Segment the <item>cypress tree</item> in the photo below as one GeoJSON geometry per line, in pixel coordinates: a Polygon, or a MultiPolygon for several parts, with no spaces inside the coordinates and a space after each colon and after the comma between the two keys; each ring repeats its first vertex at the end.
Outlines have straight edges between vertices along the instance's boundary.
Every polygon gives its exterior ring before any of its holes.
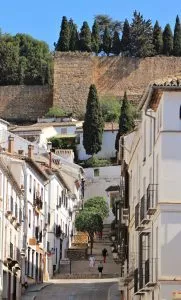
{"type": "Polygon", "coordinates": [[[119,36],[119,33],[116,31],[115,31],[113,36],[112,45],[112,50],[111,52],[116,55],[119,55],[121,50],[121,44],[119,36]]]}
{"type": "Polygon", "coordinates": [[[168,23],[165,27],[165,28],[163,32],[163,54],[167,55],[167,56],[171,55],[171,54],[173,50],[173,37],[170,25],[168,23]]]}
{"type": "Polygon", "coordinates": [[[72,23],[74,24],[71,24],[70,40],[70,42],[69,47],[70,51],[74,51],[79,50],[79,37],[76,24],[72,23]]]}
{"type": "Polygon", "coordinates": [[[146,20],[143,19],[143,16],[135,11],[134,13],[134,17],[131,25],[130,36],[130,51],[132,56],[139,57],[145,57],[152,56],[154,53],[153,38],[153,30],[152,26],[151,21],[150,19],[146,21],[146,20]]]}
{"type": "Polygon", "coordinates": [[[106,25],[104,32],[103,39],[103,43],[102,47],[103,51],[107,54],[108,57],[111,51],[111,38],[109,30],[107,26],[106,25]]]}
{"type": "Polygon", "coordinates": [[[104,126],[100,105],[95,85],[92,84],[90,87],[88,97],[85,116],[83,126],[83,144],[86,151],[86,154],[92,155],[92,156],[101,150],[102,140],[102,138],[104,126]]]}
{"type": "Polygon", "coordinates": [[[181,56],[181,27],[180,20],[177,14],[176,21],[174,31],[173,47],[173,55],[177,56],[181,56]]]}
{"type": "Polygon", "coordinates": [[[70,31],[69,24],[66,17],[64,15],[62,19],[62,20],[60,33],[58,41],[56,45],[55,46],[55,50],[58,51],[65,51],[63,52],[69,51],[70,34],[70,31]]]}
{"type": "Polygon", "coordinates": [[[95,20],[93,25],[92,28],[91,40],[92,46],[92,51],[96,53],[96,56],[99,52],[100,48],[100,43],[99,30],[98,25],[96,20],[95,20]]]}
{"type": "Polygon", "coordinates": [[[115,148],[118,152],[119,150],[119,140],[121,135],[126,134],[134,128],[134,120],[129,101],[128,101],[126,92],[125,91],[121,107],[120,115],[119,120],[119,129],[116,138],[115,144],[115,148]]]}
{"type": "Polygon", "coordinates": [[[91,52],[91,32],[88,24],[85,20],[83,23],[83,25],[80,32],[80,50],[83,51],[91,52]]]}
{"type": "Polygon", "coordinates": [[[159,25],[158,21],[156,21],[153,29],[153,42],[155,53],[156,54],[161,54],[163,50],[163,39],[162,30],[160,26],[159,25]]]}
{"type": "Polygon", "coordinates": [[[124,22],[123,29],[121,43],[121,50],[125,56],[129,56],[130,52],[130,27],[129,23],[127,19],[126,18],[124,22]]]}

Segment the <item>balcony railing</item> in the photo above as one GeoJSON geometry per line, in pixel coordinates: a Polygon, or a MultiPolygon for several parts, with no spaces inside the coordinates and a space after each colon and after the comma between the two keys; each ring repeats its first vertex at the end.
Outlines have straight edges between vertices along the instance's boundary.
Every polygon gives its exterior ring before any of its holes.
{"type": "Polygon", "coordinates": [[[43,208],[43,203],[41,198],[42,197],[35,194],[34,196],[34,200],[33,203],[36,208],[40,210],[43,208]]]}
{"type": "Polygon", "coordinates": [[[147,213],[148,215],[152,215],[156,212],[156,208],[158,201],[158,184],[149,184],[147,190],[147,213]]]}

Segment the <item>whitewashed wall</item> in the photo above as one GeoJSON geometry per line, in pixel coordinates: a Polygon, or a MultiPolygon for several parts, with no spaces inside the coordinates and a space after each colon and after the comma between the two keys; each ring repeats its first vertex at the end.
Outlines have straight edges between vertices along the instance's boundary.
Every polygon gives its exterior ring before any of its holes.
{"type": "Polygon", "coordinates": [[[105,225],[106,224],[110,224],[113,220],[115,218],[112,212],[112,209],[110,205],[110,200],[106,191],[107,188],[112,185],[119,185],[120,183],[120,166],[118,165],[119,166],[114,166],[95,168],[90,168],[84,169],[86,178],[85,191],[85,201],[90,198],[97,196],[101,196],[105,197],[109,207],[109,217],[104,220],[105,225]],[[94,171],[95,169],[99,169],[99,176],[94,176],[94,171]]]}

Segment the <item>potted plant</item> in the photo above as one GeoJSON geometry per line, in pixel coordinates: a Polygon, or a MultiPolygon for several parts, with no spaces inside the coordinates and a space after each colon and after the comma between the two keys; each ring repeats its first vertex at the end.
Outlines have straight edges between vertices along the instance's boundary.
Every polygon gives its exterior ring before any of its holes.
{"type": "Polygon", "coordinates": [[[116,249],[115,248],[112,252],[113,256],[113,259],[117,259],[118,257],[118,253],[116,249]]]}

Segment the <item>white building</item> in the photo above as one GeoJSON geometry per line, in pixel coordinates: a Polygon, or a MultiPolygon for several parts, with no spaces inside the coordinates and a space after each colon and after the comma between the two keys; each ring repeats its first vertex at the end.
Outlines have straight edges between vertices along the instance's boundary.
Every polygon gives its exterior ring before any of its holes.
{"type": "MultiPolygon", "coordinates": [[[[116,123],[105,123],[105,125],[103,135],[101,151],[94,155],[99,158],[103,158],[108,159],[117,157],[116,156],[115,143],[116,137],[118,130],[118,124],[116,123]]],[[[91,155],[87,155],[83,145],[83,131],[82,127],[76,130],[78,137],[77,140],[78,141],[79,141],[77,145],[77,152],[78,160],[86,160],[91,157],[91,155]]]]}
{"type": "Polygon", "coordinates": [[[181,78],[173,78],[163,81],[154,83],[149,86],[141,101],[140,108],[142,115],[141,121],[135,131],[120,139],[120,150],[122,162],[122,174],[124,177],[126,187],[122,194],[123,203],[120,205],[121,213],[120,223],[126,230],[126,236],[122,237],[124,264],[124,272],[120,281],[120,286],[122,299],[160,300],[181,299],[180,297],[176,298],[181,290],[181,262],[180,257],[181,235],[181,192],[180,185],[181,163],[181,78]],[[129,225],[124,221],[129,219],[129,225]]]}
{"type": "Polygon", "coordinates": [[[88,168],[84,169],[85,174],[86,178],[85,195],[85,201],[90,198],[97,196],[100,196],[105,198],[107,202],[109,209],[109,217],[104,220],[104,224],[111,224],[111,223],[114,219],[115,218],[112,212],[113,204],[119,193],[120,177],[120,166],[118,165],[116,166],[99,167],[95,168],[88,168]]]}

